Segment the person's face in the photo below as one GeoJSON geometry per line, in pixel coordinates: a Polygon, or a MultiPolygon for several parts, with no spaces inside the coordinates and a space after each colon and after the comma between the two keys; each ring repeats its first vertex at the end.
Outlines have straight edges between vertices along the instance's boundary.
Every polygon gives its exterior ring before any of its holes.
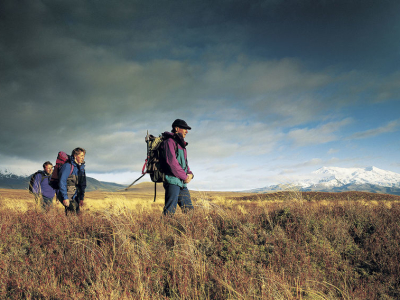
{"type": "Polygon", "coordinates": [[[184,139],[187,133],[188,133],[188,129],[184,129],[182,128],[176,127],[176,132],[182,134],[182,135],[184,139]]]}
{"type": "Polygon", "coordinates": [[[51,165],[47,165],[44,167],[44,171],[48,174],[51,174],[52,172],[53,166],[51,165]]]}
{"type": "Polygon", "coordinates": [[[84,162],[85,154],[86,153],[82,152],[78,154],[77,154],[74,156],[75,160],[76,163],[81,164],[84,162]]]}

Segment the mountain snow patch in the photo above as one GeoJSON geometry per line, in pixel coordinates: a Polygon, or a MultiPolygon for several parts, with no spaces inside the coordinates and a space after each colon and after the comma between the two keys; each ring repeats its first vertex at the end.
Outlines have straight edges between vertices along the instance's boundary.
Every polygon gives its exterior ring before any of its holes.
{"type": "Polygon", "coordinates": [[[387,187],[400,187],[400,174],[380,169],[373,166],[372,167],[360,168],[351,168],[329,167],[323,167],[313,172],[309,178],[298,182],[295,184],[304,188],[305,188],[317,185],[322,185],[328,187],[338,187],[350,184],[369,184],[387,187]]]}

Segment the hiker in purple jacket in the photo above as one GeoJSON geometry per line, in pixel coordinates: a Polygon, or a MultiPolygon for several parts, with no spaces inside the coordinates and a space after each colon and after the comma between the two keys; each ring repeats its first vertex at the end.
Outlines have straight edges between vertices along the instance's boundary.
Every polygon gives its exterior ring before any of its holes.
{"type": "Polygon", "coordinates": [[[35,196],[35,199],[41,203],[41,207],[45,210],[47,210],[51,207],[53,203],[53,199],[56,193],[55,189],[49,185],[50,179],[52,174],[53,166],[51,162],[48,161],[43,164],[43,171],[38,171],[34,179],[32,187],[32,192],[35,196]]]}
{"type": "Polygon", "coordinates": [[[163,211],[163,215],[171,215],[175,213],[177,205],[181,206],[182,211],[186,212],[193,209],[190,194],[187,185],[194,177],[189,167],[187,160],[187,152],[186,148],[188,144],[184,140],[188,132],[191,128],[184,120],[178,119],[172,123],[172,132],[165,132],[163,136],[170,137],[165,139],[162,146],[163,148],[165,167],[165,179],[163,183],[165,191],[165,205],[163,211]]]}

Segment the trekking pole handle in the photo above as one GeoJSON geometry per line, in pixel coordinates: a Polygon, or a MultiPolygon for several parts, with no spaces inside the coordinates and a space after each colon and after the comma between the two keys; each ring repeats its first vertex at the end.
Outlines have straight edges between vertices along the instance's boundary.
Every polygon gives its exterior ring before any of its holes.
{"type": "Polygon", "coordinates": [[[145,171],[147,165],[147,161],[149,160],[146,159],[142,169],[142,173],[143,175],[147,173],[145,171]]]}

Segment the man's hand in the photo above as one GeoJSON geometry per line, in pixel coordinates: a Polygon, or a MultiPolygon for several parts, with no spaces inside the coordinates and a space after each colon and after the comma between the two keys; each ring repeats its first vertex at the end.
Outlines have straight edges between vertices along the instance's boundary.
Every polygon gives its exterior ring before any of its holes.
{"type": "Polygon", "coordinates": [[[79,205],[81,208],[84,204],[84,201],[82,200],[79,201],[79,205]]]}
{"type": "Polygon", "coordinates": [[[191,179],[192,181],[193,175],[192,174],[188,174],[188,175],[185,181],[183,182],[187,184],[190,183],[191,179]]]}
{"type": "Polygon", "coordinates": [[[69,199],[64,199],[63,202],[62,202],[65,207],[69,207],[70,203],[69,199]]]}

